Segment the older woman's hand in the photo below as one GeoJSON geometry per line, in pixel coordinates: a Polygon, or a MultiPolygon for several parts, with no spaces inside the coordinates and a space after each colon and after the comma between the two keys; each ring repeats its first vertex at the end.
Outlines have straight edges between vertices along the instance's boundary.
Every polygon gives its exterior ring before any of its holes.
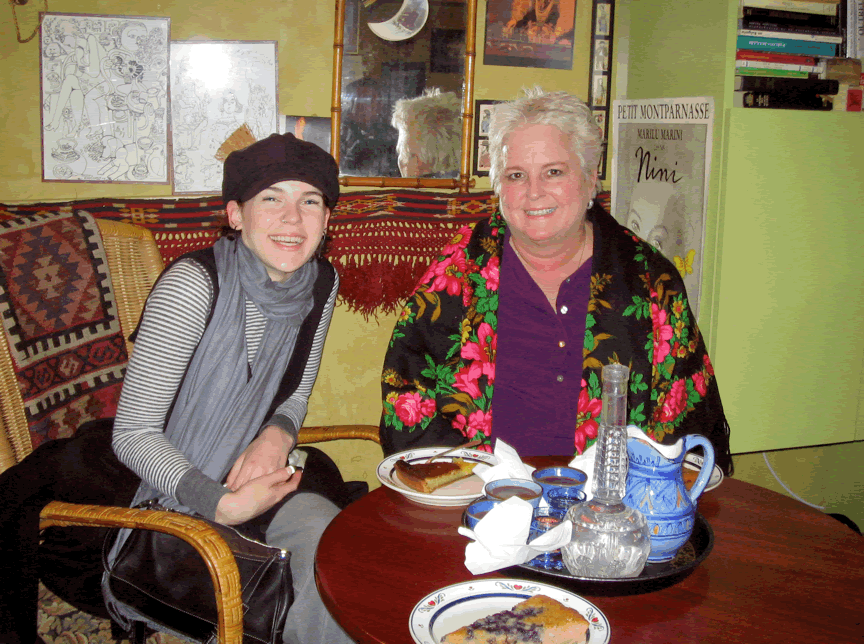
{"type": "Polygon", "coordinates": [[[236,525],[249,520],[265,512],[279,502],[288,494],[296,490],[299,485],[302,475],[302,471],[296,471],[292,468],[283,467],[270,474],[253,479],[232,492],[224,495],[217,505],[215,520],[220,523],[227,525],[236,525]]]}
{"type": "Polygon", "coordinates": [[[257,438],[251,442],[237,460],[226,478],[226,485],[231,491],[236,491],[245,484],[254,479],[274,472],[280,468],[284,468],[287,463],[288,456],[294,445],[294,441],[292,437],[275,425],[269,425],[263,429],[257,438]]]}

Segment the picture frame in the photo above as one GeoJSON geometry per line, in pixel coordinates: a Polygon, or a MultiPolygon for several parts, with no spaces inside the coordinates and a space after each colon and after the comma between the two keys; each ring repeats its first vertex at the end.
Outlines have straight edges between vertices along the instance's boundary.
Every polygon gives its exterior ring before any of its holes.
{"type": "Polygon", "coordinates": [[[475,99],[474,142],[472,149],[473,171],[474,176],[488,176],[491,166],[489,158],[489,141],[488,137],[489,125],[495,105],[500,104],[501,100],[491,100],[475,99]]]}
{"type": "Polygon", "coordinates": [[[171,129],[173,184],[173,194],[217,194],[221,192],[223,158],[234,149],[248,145],[249,139],[260,140],[279,131],[277,41],[173,41],[170,47],[170,83],[172,100],[171,129]],[[232,145],[233,137],[243,129],[247,136],[237,138],[237,145],[232,145]]]}
{"type": "Polygon", "coordinates": [[[576,29],[575,25],[577,0],[558,0],[554,2],[523,2],[515,3],[511,0],[486,0],[486,37],[484,49],[484,65],[494,65],[569,70],[573,69],[573,58],[576,29]]]}
{"type": "Polygon", "coordinates": [[[46,13],[40,27],[40,49],[42,182],[132,183],[169,184],[169,149],[167,131],[169,91],[167,70],[169,63],[170,19],[138,16],[46,13]]]}
{"type": "Polygon", "coordinates": [[[609,112],[612,101],[610,96],[613,53],[613,32],[615,4],[614,0],[593,0],[592,10],[590,59],[589,70],[589,95],[588,104],[603,134],[603,149],[598,169],[598,179],[605,179],[607,175],[606,171],[610,122],[609,112]]]}

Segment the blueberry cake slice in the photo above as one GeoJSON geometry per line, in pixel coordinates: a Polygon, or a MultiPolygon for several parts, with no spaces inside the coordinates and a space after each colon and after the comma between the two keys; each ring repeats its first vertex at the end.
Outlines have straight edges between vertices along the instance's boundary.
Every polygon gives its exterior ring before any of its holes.
{"type": "Polygon", "coordinates": [[[490,615],[443,637],[440,644],[583,644],[587,642],[588,622],[580,613],[545,595],[536,595],[518,604],[511,609],[490,615]]]}

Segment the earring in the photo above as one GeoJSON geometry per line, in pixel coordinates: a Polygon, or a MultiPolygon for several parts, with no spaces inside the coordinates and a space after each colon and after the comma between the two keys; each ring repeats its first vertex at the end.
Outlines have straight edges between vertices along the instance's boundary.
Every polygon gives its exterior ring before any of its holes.
{"type": "Polygon", "coordinates": [[[590,199],[587,205],[587,210],[589,210],[593,208],[594,202],[594,198],[590,199]]]}

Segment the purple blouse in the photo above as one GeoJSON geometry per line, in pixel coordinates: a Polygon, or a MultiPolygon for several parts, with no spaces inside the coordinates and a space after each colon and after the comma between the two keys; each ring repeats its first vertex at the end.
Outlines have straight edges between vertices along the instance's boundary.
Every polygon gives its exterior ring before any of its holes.
{"type": "Polygon", "coordinates": [[[553,310],[545,295],[529,274],[510,245],[508,234],[504,241],[500,272],[498,333],[493,401],[492,436],[499,437],[514,447],[521,456],[560,454],[574,454],[574,437],[581,384],[586,314],[590,296],[591,258],[561,284],[557,300],[557,312],[553,310]]]}

